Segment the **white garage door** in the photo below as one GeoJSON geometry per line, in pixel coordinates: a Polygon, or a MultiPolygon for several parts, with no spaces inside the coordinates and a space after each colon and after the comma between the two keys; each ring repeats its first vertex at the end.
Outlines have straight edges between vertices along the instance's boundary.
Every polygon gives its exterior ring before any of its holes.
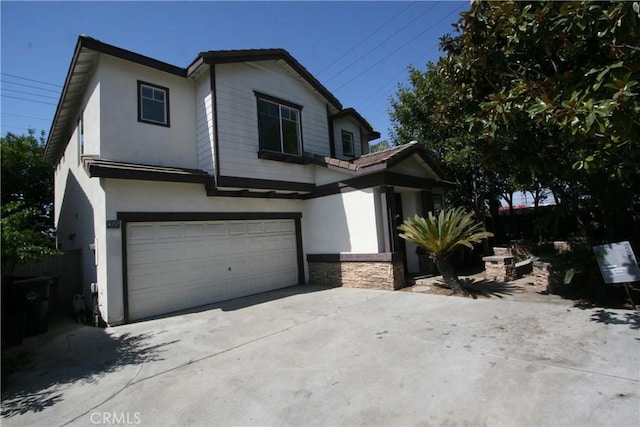
{"type": "Polygon", "coordinates": [[[127,272],[129,319],[135,320],[293,285],[298,283],[298,273],[295,228],[293,219],[277,220],[158,222],[128,223],[127,228],[127,272]]]}

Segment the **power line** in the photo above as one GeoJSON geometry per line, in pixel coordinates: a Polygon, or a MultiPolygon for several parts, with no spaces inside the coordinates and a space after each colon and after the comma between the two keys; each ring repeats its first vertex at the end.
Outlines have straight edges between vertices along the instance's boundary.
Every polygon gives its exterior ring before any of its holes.
{"type": "MultiPolygon", "coordinates": [[[[401,83],[400,76],[406,75],[409,82],[410,74],[408,67],[405,67],[401,72],[395,75],[392,79],[387,79],[388,83],[386,83],[379,88],[379,89],[363,100],[361,100],[360,103],[367,106],[360,110],[364,113],[371,110],[373,106],[377,105],[381,100],[388,100],[388,98],[382,98],[382,96],[388,89],[392,85],[401,83]]],[[[428,57],[424,59],[426,59],[427,63],[430,61],[428,57]]]]}
{"type": "Polygon", "coordinates": [[[321,74],[350,53],[359,46],[374,35],[380,30],[409,8],[416,3],[415,1],[410,3],[405,7],[384,23],[378,27],[365,37],[359,42],[346,52],[329,64],[317,73],[320,75],[321,74]]]}
{"type": "Polygon", "coordinates": [[[460,7],[458,7],[435,23],[428,27],[423,31],[408,41],[398,48],[394,50],[394,52],[388,55],[384,56],[378,61],[370,66],[347,81],[338,87],[333,90],[338,90],[350,83],[357,78],[366,73],[372,70],[377,65],[383,62],[417,39],[424,34],[432,29],[454,13],[463,9],[460,7]]]}
{"type": "Polygon", "coordinates": [[[10,74],[6,73],[1,73],[0,71],[0,74],[9,77],[17,78],[23,80],[39,83],[48,85],[62,88],[64,86],[57,84],[55,84],[38,80],[28,78],[10,74]]]}
{"type": "MultiPolygon", "coordinates": [[[[380,47],[380,45],[376,45],[368,51],[363,54],[357,58],[338,72],[326,80],[324,81],[327,83],[332,80],[357,63],[362,59],[380,47]]],[[[403,26],[386,39],[385,42],[390,40],[401,32],[408,28],[410,24],[411,24],[428,12],[434,7],[441,2],[435,2],[409,22],[403,26]]]]}
{"type": "Polygon", "coordinates": [[[24,101],[28,101],[32,102],[37,103],[54,106],[57,106],[57,104],[53,103],[46,102],[42,101],[26,99],[26,98],[17,97],[9,95],[1,94],[0,96],[2,97],[20,100],[24,101]]]}
{"type": "Polygon", "coordinates": [[[60,98],[56,97],[55,97],[38,94],[29,92],[20,91],[12,89],[7,89],[5,88],[1,90],[20,94],[34,96],[45,98],[53,99],[56,100],[60,98]]]}
{"type": "Polygon", "coordinates": [[[0,80],[0,82],[5,83],[22,86],[50,92],[56,93],[60,93],[60,90],[56,90],[38,87],[38,86],[29,85],[21,83],[8,81],[9,80],[0,80]]]}
{"type": "Polygon", "coordinates": [[[17,114],[9,113],[3,111],[1,114],[4,115],[15,117],[31,119],[36,120],[47,121],[51,121],[51,119],[48,119],[36,117],[21,115],[17,114]]]}

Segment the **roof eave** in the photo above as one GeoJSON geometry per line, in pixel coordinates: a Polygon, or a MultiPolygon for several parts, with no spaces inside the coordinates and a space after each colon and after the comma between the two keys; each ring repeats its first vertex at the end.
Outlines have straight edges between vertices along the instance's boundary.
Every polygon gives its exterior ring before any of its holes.
{"type": "MultiPolygon", "coordinates": [[[[58,102],[43,154],[43,159],[48,162],[54,164],[58,161],[66,144],[71,123],[61,118],[65,108],[72,110],[78,107],[74,103],[75,99],[69,100],[69,89],[74,78],[78,78],[76,71],[81,54],[86,50],[92,51],[98,54],[105,54],[170,73],[180,77],[187,77],[187,70],[149,57],[111,45],[102,42],[85,35],[79,35],[65,80],[61,96],[58,102]]],[[[86,80],[81,80],[79,84],[86,84],[86,80]]],[[[80,77],[86,79],[89,77],[80,77]]]]}
{"type": "MultiPolygon", "coordinates": [[[[265,61],[270,60],[284,60],[296,73],[304,78],[314,89],[334,106],[337,110],[342,110],[343,106],[337,98],[301,64],[287,51],[283,49],[276,48],[272,49],[259,49],[201,52],[189,67],[190,72],[193,66],[198,63],[200,59],[207,64],[225,64],[243,62],[265,61]]],[[[197,68],[193,67],[193,72],[197,68]]]]}

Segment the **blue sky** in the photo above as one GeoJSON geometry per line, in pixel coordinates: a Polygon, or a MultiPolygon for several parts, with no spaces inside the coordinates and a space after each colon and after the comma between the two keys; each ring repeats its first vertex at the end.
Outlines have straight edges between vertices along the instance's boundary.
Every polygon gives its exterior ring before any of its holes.
{"type": "Polygon", "coordinates": [[[185,68],[201,51],[229,49],[264,48],[285,48],[338,98],[344,106],[356,108],[386,140],[391,125],[388,114],[389,98],[406,79],[408,64],[423,69],[428,61],[436,61],[441,55],[438,49],[439,37],[453,31],[452,25],[469,6],[469,1],[363,2],[14,2],[2,1],[0,5],[1,23],[1,103],[0,132],[25,133],[28,127],[48,132],[79,33],[86,34],[101,41],[185,68]]]}

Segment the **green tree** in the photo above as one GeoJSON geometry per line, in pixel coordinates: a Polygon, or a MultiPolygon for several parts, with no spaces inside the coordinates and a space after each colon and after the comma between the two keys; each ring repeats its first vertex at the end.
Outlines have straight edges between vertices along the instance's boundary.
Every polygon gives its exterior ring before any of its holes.
{"type": "Polygon", "coordinates": [[[465,119],[464,111],[476,103],[472,101],[452,102],[456,89],[438,71],[434,63],[429,63],[425,72],[409,66],[409,82],[407,86],[400,86],[391,103],[390,115],[393,128],[393,141],[396,145],[416,140],[423,144],[431,158],[435,159],[442,165],[448,179],[459,184],[447,193],[447,204],[461,206],[477,212],[483,212],[489,200],[498,199],[500,192],[497,185],[499,181],[495,173],[484,166],[482,158],[478,152],[475,145],[478,135],[469,132],[465,119]]]}
{"type": "Polygon", "coordinates": [[[370,146],[370,153],[374,153],[382,151],[391,148],[391,147],[390,143],[386,140],[382,140],[382,141],[376,144],[370,146]]]}
{"type": "Polygon", "coordinates": [[[639,2],[484,2],[472,2],[470,11],[463,14],[456,26],[457,35],[443,37],[440,44],[447,55],[437,63],[442,75],[456,90],[451,98],[454,105],[466,100],[477,100],[477,107],[464,110],[465,120],[471,130],[482,135],[475,146],[480,155],[502,172],[510,168],[512,180],[525,184],[535,178],[535,184],[549,189],[566,201],[591,200],[593,209],[603,211],[608,239],[628,237],[630,220],[640,193],[640,16],[639,2]],[[614,229],[615,224],[626,226],[614,229]]]}
{"type": "Polygon", "coordinates": [[[482,223],[474,221],[472,213],[465,213],[463,207],[449,209],[443,209],[436,218],[430,211],[426,218],[417,215],[406,219],[398,228],[401,232],[399,236],[408,241],[415,243],[425,249],[433,259],[442,275],[446,285],[456,293],[464,293],[462,285],[449,258],[458,247],[466,247],[472,249],[474,244],[494,235],[486,231],[482,223]]]}
{"type": "Polygon", "coordinates": [[[1,245],[3,270],[10,272],[19,264],[27,264],[37,261],[41,256],[55,253],[52,229],[53,183],[53,171],[50,165],[43,161],[44,137],[36,138],[34,130],[30,130],[28,134],[19,136],[9,133],[0,139],[1,159],[1,178],[2,182],[1,195],[1,245]]]}

